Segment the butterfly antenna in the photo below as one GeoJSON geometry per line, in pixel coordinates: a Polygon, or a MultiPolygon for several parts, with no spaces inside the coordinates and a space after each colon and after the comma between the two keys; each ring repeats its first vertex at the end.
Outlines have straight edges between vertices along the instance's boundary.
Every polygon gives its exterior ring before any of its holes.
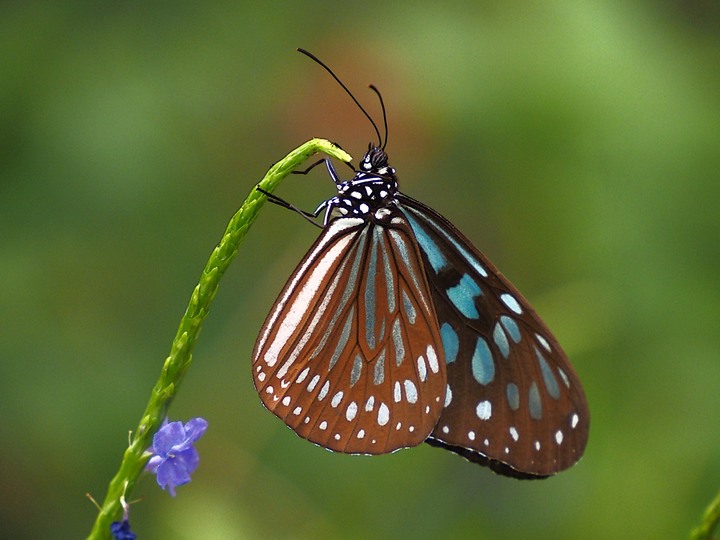
{"type": "Polygon", "coordinates": [[[382,111],[384,128],[385,136],[382,145],[381,149],[385,150],[388,140],[388,126],[387,119],[386,110],[382,96],[380,92],[374,85],[370,84],[368,87],[376,93],[379,99],[382,111]]]}
{"type": "MultiPolygon", "coordinates": [[[[379,143],[384,149],[385,145],[382,142],[379,129],[373,119],[358,101],[346,86],[335,74],[330,68],[319,59],[311,53],[299,47],[297,51],[307,56],[324,68],[346,92],[369,120],[373,127],[378,137],[379,143]]],[[[382,116],[385,116],[384,111],[382,116]]]]}

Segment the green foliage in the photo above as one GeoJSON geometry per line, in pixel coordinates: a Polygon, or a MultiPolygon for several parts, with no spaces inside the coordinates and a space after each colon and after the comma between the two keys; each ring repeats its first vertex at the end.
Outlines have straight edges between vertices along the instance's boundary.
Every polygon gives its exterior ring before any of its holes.
{"type": "MultiPolygon", "coordinates": [[[[297,438],[259,404],[250,377],[250,355],[258,330],[285,280],[318,233],[294,214],[267,207],[226,276],[193,355],[198,359],[172,404],[174,418],[206,417],[212,428],[202,441],[203,461],[189,488],[172,500],[149,478],[136,484],[131,508],[132,528],[144,538],[528,538],[685,538],[720,486],[719,350],[720,108],[718,2],[461,2],[367,3],[360,5],[228,2],[120,3],[27,1],[4,3],[0,9],[0,423],[3,442],[0,517],[4,536],[15,538],[77,538],[86,534],[96,512],[82,494],[103,496],[151,391],[201,265],[232,213],[277,156],[317,133],[360,155],[374,135],[368,123],[325,73],[293,50],[305,47],[330,64],[377,118],[379,109],[367,83],[379,86],[388,108],[390,156],[403,191],[435,207],[487,254],[530,300],[560,339],[585,385],[592,413],[588,452],[577,466],[553,479],[531,484],[500,478],[435,449],[423,447],[376,458],[333,455],[297,438]]],[[[283,183],[281,196],[307,210],[336,192],[321,170],[283,183]]]]}

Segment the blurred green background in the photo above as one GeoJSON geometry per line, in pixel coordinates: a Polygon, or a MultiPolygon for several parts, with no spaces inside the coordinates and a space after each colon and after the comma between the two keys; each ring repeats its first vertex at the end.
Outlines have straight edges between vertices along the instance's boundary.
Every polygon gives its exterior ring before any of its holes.
{"type": "MultiPolygon", "coordinates": [[[[720,12],[719,3],[701,0],[628,2],[607,0],[567,2],[348,3],[316,2],[4,2],[0,8],[0,295],[0,528],[6,538],[78,538],[88,533],[96,512],[83,494],[102,498],[150,393],[199,272],[230,217],[272,163],[314,135],[331,139],[359,158],[374,135],[367,121],[323,70],[293,50],[302,45],[327,61],[379,119],[379,107],[367,84],[379,85],[386,101],[390,131],[388,150],[404,191],[444,213],[513,280],[553,328],[584,382],[593,415],[589,446],[581,464],[553,479],[531,483],[502,478],[446,452],[424,446],[376,458],[335,455],[301,440],[262,407],[250,381],[250,357],[256,333],[285,280],[318,232],[280,207],[266,206],[221,286],[184,385],[171,410],[172,419],[207,418],[211,427],[199,445],[202,461],[193,481],[172,499],[146,476],[134,494],[131,521],[140,538],[656,538],[683,538],[720,487],[720,12]]],[[[312,208],[335,191],[322,170],[307,177],[290,177],[277,193],[304,208],[312,208]]]]}

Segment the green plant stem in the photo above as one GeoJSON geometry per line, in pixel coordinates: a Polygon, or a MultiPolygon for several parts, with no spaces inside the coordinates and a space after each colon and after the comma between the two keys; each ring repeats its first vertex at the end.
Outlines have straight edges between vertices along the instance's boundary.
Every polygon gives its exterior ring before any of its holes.
{"type": "MultiPolygon", "coordinates": [[[[159,378],[152,391],[149,402],[133,435],[129,447],[125,450],[119,470],[111,482],[88,539],[110,539],[110,524],[122,515],[121,497],[128,499],[150,455],[145,451],[150,447],[152,437],[161,424],[185,374],[192,361],[192,354],[202,325],[218,289],[220,279],[232,260],[266,199],[265,195],[253,187],[243,206],[232,218],[220,242],[213,251],[191,296],[159,378]]],[[[294,150],[270,169],[258,186],[268,192],[272,192],[286,176],[313,154],[321,152],[340,160],[348,162],[353,158],[337,146],[323,139],[313,139],[294,150]]]]}
{"type": "Polygon", "coordinates": [[[711,540],[713,537],[713,533],[720,521],[720,492],[706,509],[703,515],[702,521],[700,525],[692,530],[690,536],[690,540],[711,540]]]}

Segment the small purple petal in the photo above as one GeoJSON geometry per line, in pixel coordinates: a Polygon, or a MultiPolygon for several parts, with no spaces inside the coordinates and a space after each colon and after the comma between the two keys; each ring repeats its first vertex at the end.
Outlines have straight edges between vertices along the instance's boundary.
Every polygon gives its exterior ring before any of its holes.
{"type": "Polygon", "coordinates": [[[146,466],[145,470],[149,472],[156,473],[158,467],[164,460],[164,458],[158,455],[153,455],[149,460],[146,466]]]}
{"type": "Polygon", "coordinates": [[[185,431],[181,422],[172,422],[161,428],[153,437],[153,452],[159,455],[166,455],[171,452],[175,445],[182,443],[185,438],[185,431]]]}
{"type": "Polygon", "coordinates": [[[122,522],[116,521],[110,524],[110,530],[112,535],[115,540],[136,540],[136,534],[131,531],[129,521],[124,518],[122,522]]]}
{"type": "Polygon", "coordinates": [[[156,474],[158,484],[164,489],[168,490],[171,495],[175,497],[175,487],[185,484],[191,480],[190,476],[196,469],[199,463],[199,454],[192,444],[204,434],[208,425],[207,421],[201,418],[193,418],[184,425],[180,422],[166,422],[153,437],[153,447],[150,449],[153,453],[146,466],[146,470],[156,474]]]}
{"type": "Polygon", "coordinates": [[[173,459],[169,459],[163,462],[157,469],[157,482],[163,489],[167,488],[171,495],[175,496],[174,488],[190,482],[192,473],[196,469],[199,462],[199,458],[196,449],[192,448],[178,455],[173,459]]]}
{"type": "Polygon", "coordinates": [[[184,469],[191,475],[197,468],[199,464],[199,453],[193,446],[178,455],[175,461],[181,464],[184,469]]]}
{"type": "Polygon", "coordinates": [[[184,425],[185,429],[188,439],[194,442],[198,440],[205,432],[208,426],[208,422],[204,419],[199,417],[190,420],[184,425]]]}

